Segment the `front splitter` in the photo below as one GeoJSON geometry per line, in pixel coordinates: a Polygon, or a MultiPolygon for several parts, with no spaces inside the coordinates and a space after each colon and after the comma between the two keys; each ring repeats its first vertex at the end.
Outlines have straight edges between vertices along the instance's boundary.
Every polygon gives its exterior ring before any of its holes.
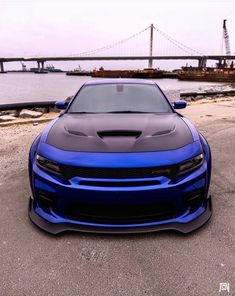
{"type": "Polygon", "coordinates": [[[206,211],[202,213],[199,217],[192,221],[187,223],[169,223],[157,225],[149,226],[140,226],[136,227],[136,226],[121,227],[99,226],[91,226],[79,224],[67,223],[52,223],[42,218],[36,214],[33,208],[33,202],[30,196],[29,203],[29,216],[32,222],[42,229],[52,234],[56,234],[67,231],[91,232],[94,233],[109,233],[113,234],[118,233],[142,233],[159,231],[168,230],[174,230],[183,233],[189,233],[199,228],[209,220],[212,214],[212,205],[211,196],[209,196],[207,200],[207,204],[206,211]]]}

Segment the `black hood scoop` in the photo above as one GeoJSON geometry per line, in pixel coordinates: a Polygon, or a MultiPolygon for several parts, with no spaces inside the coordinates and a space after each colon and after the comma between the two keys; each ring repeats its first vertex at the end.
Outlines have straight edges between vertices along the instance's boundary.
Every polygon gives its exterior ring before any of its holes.
{"type": "Polygon", "coordinates": [[[193,138],[190,129],[177,113],[171,113],[167,114],[65,114],[58,119],[49,131],[46,141],[46,143],[59,149],[67,151],[94,152],[138,152],[159,151],[177,149],[193,142],[193,138]]]}
{"type": "Polygon", "coordinates": [[[137,138],[141,135],[141,131],[137,131],[123,130],[108,130],[106,131],[98,131],[97,133],[99,137],[103,139],[103,138],[108,137],[133,137],[137,138]]]}

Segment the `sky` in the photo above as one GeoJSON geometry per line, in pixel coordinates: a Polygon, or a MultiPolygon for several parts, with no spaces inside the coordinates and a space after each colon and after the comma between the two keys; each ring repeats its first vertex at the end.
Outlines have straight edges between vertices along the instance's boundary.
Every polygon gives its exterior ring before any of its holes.
{"type": "MultiPolygon", "coordinates": [[[[227,19],[227,25],[230,38],[231,52],[235,54],[235,0],[124,0],[13,0],[0,0],[0,57],[11,57],[22,56],[26,57],[45,56],[64,56],[75,55],[115,43],[143,30],[152,24],[156,27],[176,40],[204,54],[220,54],[222,41],[222,25],[223,19],[227,19]]],[[[149,55],[149,30],[147,30],[124,44],[95,55],[149,55]]],[[[103,66],[107,69],[147,68],[147,61],[95,61],[93,62],[79,62],[81,68],[89,70],[103,66]]],[[[154,30],[154,54],[176,55],[185,54],[154,30]]],[[[153,67],[172,68],[185,64],[185,62],[163,62],[155,61],[153,67]]],[[[72,69],[78,66],[78,62],[55,62],[54,66],[66,69],[72,69]]],[[[6,63],[5,69],[20,68],[20,63],[6,63]]],[[[28,63],[28,67],[37,65],[28,63]]]]}

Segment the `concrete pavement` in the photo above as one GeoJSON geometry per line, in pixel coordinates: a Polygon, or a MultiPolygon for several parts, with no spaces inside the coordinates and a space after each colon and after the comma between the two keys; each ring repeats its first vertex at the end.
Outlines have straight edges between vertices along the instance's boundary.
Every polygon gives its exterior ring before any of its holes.
{"type": "Polygon", "coordinates": [[[213,173],[211,187],[214,211],[212,219],[204,227],[189,235],[183,235],[172,232],[168,232],[134,235],[104,235],[77,233],[67,233],[57,236],[50,235],[40,230],[29,221],[27,214],[27,208],[29,192],[27,169],[27,153],[34,138],[46,124],[44,123],[34,127],[30,124],[0,128],[0,200],[1,204],[0,223],[0,296],[36,295],[97,296],[151,295],[166,296],[194,296],[235,295],[235,250],[234,246],[235,232],[234,216],[235,196],[235,104],[230,102],[230,106],[218,103],[193,105],[182,111],[187,117],[193,121],[206,137],[211,145],[213,156],[213,173]],[[230,283],[230,294],[223,292],[219,293],[219,284],[222,282],[230,283]]]}

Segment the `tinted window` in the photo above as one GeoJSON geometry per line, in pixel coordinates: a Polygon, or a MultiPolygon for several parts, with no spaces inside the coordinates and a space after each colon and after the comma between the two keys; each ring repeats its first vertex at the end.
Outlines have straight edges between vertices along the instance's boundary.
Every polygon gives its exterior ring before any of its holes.
{"type": "Polygon", "coordinates": [[[87,85],[83,86],[70,107],[69,110],[70,113],[77,112],[97,113],[116,112],[129,112],[148,112],[153,113],[172,112],[170,107],[168,103],[156,85],[138,84],[101,84],[99,85],[87,85]]]}

